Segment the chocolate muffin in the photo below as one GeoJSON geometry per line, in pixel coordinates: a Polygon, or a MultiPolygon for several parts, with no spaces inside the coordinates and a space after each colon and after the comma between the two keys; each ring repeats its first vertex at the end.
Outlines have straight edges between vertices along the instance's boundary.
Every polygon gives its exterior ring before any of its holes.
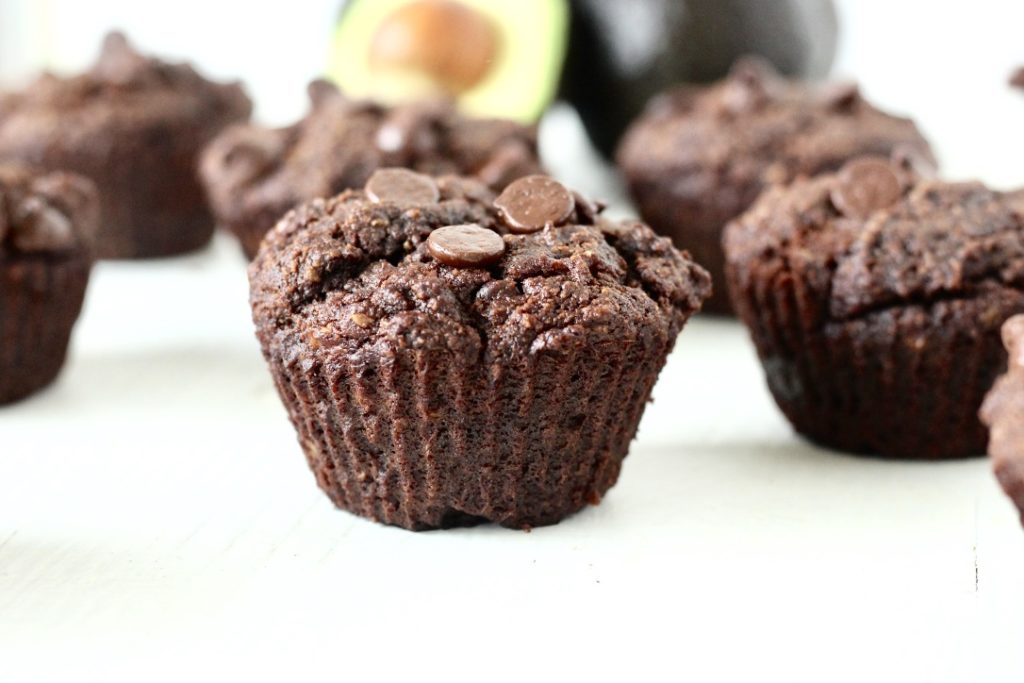
{"type": "Polygon", "coordinates": [[[535,131],[511,121],[462,117],[445,102],[428,102],[387,109],[370,102],[350,100],[327,81],[314,81],[309,87],[311,109],[306,117],[288,128],[270,129],[253,126],[235,126],[218,137],[203,154],[201,174],[219,222],[237,235],[248,258],[253,258],[265,233],[290,209],[303,201],[333,195],[345,189],[361,188],[375,169],[385,167],[405,167],[433,175],[456,174],[473,176],[498,191],[513,180],[539,171],[535,131]]]}
{"type": "Polygon", "coordinates": [[[92,262],[90,243],[96,227],[99,205],[93,184],[82,177],[67,173],[35,173],[20,166],[0,166],[0,405],[18,400],[49,384],[57,375],[63,364],[72,328],[80,312],[92,262]]]}
{"type": "Polygon", "coordinates": [[[847,451],[911,459],[953,458],[984,453],[986,434],[976,414],[986,391],[1006,364],[999,340],[999,326],[1013,314],[1024,311],[1024,218],[1010,198],[976,183],[946,183],[924,179],[883,159],[867,157],[848,162],[839,172],[768,189],[749,211],[727,226],[724,239],[728,283],[736,310],[751,332],[775,400],[798,432],[821,444],[847,451]]]}
{"type": "Polygon", "coordinates": [[[1021,513],[1021,519],[1024,524],[1024,316],[1018,315],[1009,319],[1002,327],[1003,342],[1008,353],[1008,372],[999,378],[983,403],[980,413],[981,420],[990,428],[989,434],[988,451],[992,459],[997,478],[1007,494],[1013,501],[1021,513]]]}
{"type": "Polygon", "coordinates": [[[24,91],[0,98],[0,159],[16,160],[38,168],[75,171],[94,180],[100,192],[101,218],[95,253],[103,259],[164,256],[191,251],[209,242],[214,224],[195,173],[200,149],[226,124],[248,118],[252,105],[238,84],[220,85],[202,78],[189,66],[148,59],[135,52],[120,33],[112,33],[105,39],[99,61],[84,74],[64,79],[46,73],[24,91]]]}
{"type": "Polygon", "coordinates": [[[339,507],[375,520],[416,530],[489,521],[517,529],[552,524],[600,499],[615,482],[656,378],[680,330],[710,291],[708,274],[642,223],[604,220],[594,204],[543,175],[516,180],[498,198],[478,180],[448,176],[435,180],[405,169],[377,170],[364,189],[306,203],[287,214],[268,235],[249,270],[256,334],[318,484],[339,507]]]}
{"type": "Polygon", "coordinates": [[[696,260],[711,272],[716,291],[704,309],[723,314],[731,311],[724,284],[724,257],[720,240],[725,224],[748,208],[766,185],[838,169],[844,162],[859,155],[872,154],[888,157],[897,149],[923,166],[934,166],[934,159],[925,139],[910,120],[887,115],[866,103],[853,83],[816,86],[781,79],[767,64],[747,58],[736,63],[727,79],[707,87],[684,86],[654,99],[627,132],[616,156],[641,216],[657,231],[672,237],[678,247],[690,250],[696,260]]]}

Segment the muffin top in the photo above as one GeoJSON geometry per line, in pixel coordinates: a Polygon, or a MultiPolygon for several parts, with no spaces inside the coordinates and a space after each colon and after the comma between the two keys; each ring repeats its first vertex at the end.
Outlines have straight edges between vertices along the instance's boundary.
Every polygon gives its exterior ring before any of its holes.
{"type": "Polygon", "coordinates": [[[133,49],[122,34],[115,32],[106,35],[99,58],[91,68],[82,74],[65,78],[45,73],[23,91],[0,96],[0,142],[29,144],[41,135],[56,133],[68,139],[95,144],[94,135],[110,129],[121,131],[147,127],[164,123],[210,131],[218,129],[229,122],[247,118],[251,111],[251,103],[238,83],[220,84],[204,79],[189,64],[173,64],[142,56],[133,49]]]}
{"type": "Polygon", "coordinates": [[[726,227],[724,244],[730,269],[743,287],[754,278],[762,282],[799,281],[816,307],[815,320],[848,320],[882,308],[972,297],[992,288],[1021,288],[1024,284],[1024,208],[1015,195],[993,191],[976,182],[950,183],[922,178],[906,166],[875,157],[862,157],[846,163],[840,171],[768,189],[749,210],[726,227]]]}
{"type": "Polygon", "coordinates": [[[739,59],[726,79],[709,86],[683,86],[653,99],[644,113],[627,133],[617,156],[628,175],[656,178],[663,172],[693,176],[687,186],[698,194],[707,188],[754,187],[835,169],[852,157],[868,154],[888,156],[898,148],[924,167],[935,165],[928,143],[909,119],[895,117],[879,111],[864,100],[855,84],[843,83],[815,86],[783,79],[765,62],[752,58],[739,59]]]}
{"type": "Polygon", "coordinates": [[[99,210],[98,198],[93,184],[85,178],[71,173],[59,172],[37,174],[21,166],[5,165],[0,167],[0,260],[21,256],[65,256],[89,247],[97,226],[99,210]]]}
{"type": "Polygon", "coordinates": [[[366,101],[350,100],[327,81],[313,81],[308,88],[311,107],[306,117],[288,128],[271,129],[250,125],[232,126],[214,140],[203,155],[201,173],[220,216],[229,219],[268,204],[288,206],[313,198],[330,196],[344,189],[361,187],[376,168],[400,166],[435,175],[454,174],[471,175],[494,188],[500,188],[515,179],[539,171],[534,130],[507,120],[466,118],[457,114],[450,104],[439,100],[388,108],[366,101]]]}
{"type": "Polygon", "coordinates": [[[545,176],[530,176],[514,182],[498,197],[476,179],[448,176],[435,179],[405,170],[384,169],[374,174],[363,189],[346,191],[334,198],[313,200],[289,212],[268,235],[250,269],[251,299],[259,336],[272,351],[293,359],[296,346],[346,356],[351,362],[392,356],[397,348],[486,353],[487,357],[565,352],[585,344],[620,344],[627,339],[671,339],[711,291],[707,273],[642,223],[612,221],[600,216],[600,207],[545,176]]]}
{"type": "Polygon", "coordinates": [[[1002,328],[1002,338],[1008,354],[1008,372],[999,378],[985,400],[980,412],[981,419],[990,428],[989,453],[992,457],[998,479],[1009,496],[1013,499],[1020,510],[1024,522],[1024,315],[1017,315],[1006,321],[1002,328]]]}

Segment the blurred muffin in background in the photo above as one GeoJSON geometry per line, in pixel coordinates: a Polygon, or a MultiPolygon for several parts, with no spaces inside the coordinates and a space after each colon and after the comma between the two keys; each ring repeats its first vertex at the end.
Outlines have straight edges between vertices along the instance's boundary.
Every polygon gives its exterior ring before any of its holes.
{"type": "Polygon", "coordinates": [[[383,167],[404,167],[432,175],[455,174],[471,176],[498,191],[513,180],[540,171],[535,129],[507,120],[465,118],[444,101],[430,101],[387,108],[371,102],[351,100],[330,83],[317,80],[309,85],[311,109],[306,117],[288,128],[270,129],[251,125],[231,127],[213,141],[202,155],[200,172],[218,220],[238,237],[248,258],[253,258],[265,233],[293,206],[313,198],[333,196],[344,189],[361,188],[374,170],[383,167]]]}
{"type": "Polygon", "coordinates": [[[42,169],[75,171],[93,180],[100,192],[101,215],[95,253],[101,258],[134,258],[164,256],[195,250],[209,241],[214,225],[195,171],[199,151],[224,125],[249,118],[252,104],[239,84],[218,84],[205,79],[186,64],[172,64],[139,55],[119,32],[107,35],[98,61],[87,72],[66,79],[45,73],[23,91],[0,97],[0,159],[14,160],[42,169]]]}
{"type": "Polygon", "coordinates": [[[8,403],[25,397],[50,383],[58,374],[63,364],[72,328],[80,312],[92,262],[91,245],[99,211],[99,204],[93,184],[83,177],[63,172],[39,173],[17,166],[0,166],[0,404],[8,403]]]}
{"type": "Polygon", "coordinates": [[[847,451],[907,459],[940,459],[982,455],[987,433],[977,414],[985,394],[1007,363],[1000,341],[1000,327],[1007,318],[1024,311],[1024,214],[1012,195],[995,191],[977,182],[952,183],[923,178],[906,167],[878,157],[862,157],[848,162],[839,171],[767,189],[749,210],[728,225],[724,237],[728,285],[738,314],[749,329],[775,401],[797,431],[821,445],[847,451]]]}
{"type": "Polygon", "coordinates": [[[815,86],[783,79],[765,62],[749,58],[738,61],[727,78],[711,86],[683,86],[655,98],[625,136],[616,157],[642,218],[658,232],[672,237],[678,247],[687,249],[712,275],[715,291],[704,309],[720,313],[731,313],[724,280],[724,259],[721,241],[724,225],[751,205],[766,185],[838,169],[847,160],[866,153],[888,157],[897,150],[919,167],[935,167],[931,148],[912,121],[885,114],[864,101],[854,83],[815,86]]]}

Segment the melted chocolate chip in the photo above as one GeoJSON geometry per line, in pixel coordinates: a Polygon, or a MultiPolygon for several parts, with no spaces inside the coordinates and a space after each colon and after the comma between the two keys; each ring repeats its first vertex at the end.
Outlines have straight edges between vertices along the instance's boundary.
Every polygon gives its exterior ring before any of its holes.
{"type": "Polygon", "coordinates": [[[431,232],[427,241],[428,250],[432,256],[440,262],[450,266],[461,267],[472,267],[490,264],[500,259],[505,250],[505,245],[501,235],[475,224],[465,224],[442,227],[431,232]]]}
{"type": "Polygon", "coordinates": [[[385,168],[374,171],[364,187],[368,197],[375,202],[391,202],[411,204],[432,204],[438,202],[440,195],[438,188],[433,179],[428,176],[404,169],[398,168],[385,168]]]}
{"type": "Polygon", "coordinates": [[[575,203],[572,193],[558,182],[546,176],[535,175],[522,178],[507,186],[494,202],[494,206],[499,209],[506,223],[513,232],[522,233],[536,232],[549,224],[556,225],[563,223],[570,217],[575,207],[575,203]]]}
{"type": "Polygon", "coordinates": [[[836,186],[831,190],[830,199],[835,208],[847,217],[864,219],[877,210],[890,206],[902,196],[902,188],[898,177],[889,163],[881,158],[865,157],[848,162],[839,172],[836,186]]]}

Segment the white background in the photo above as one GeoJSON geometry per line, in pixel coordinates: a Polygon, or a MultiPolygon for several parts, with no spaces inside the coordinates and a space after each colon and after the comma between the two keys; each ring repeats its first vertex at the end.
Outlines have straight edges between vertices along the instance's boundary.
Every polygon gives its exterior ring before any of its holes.
{"type": "MultiPolygon", "coordinates": [[[[983,460],[937,464],[890,463],[827,452],[798,440],[771,403],[745,332],[735,323],[698,319],[685,330],[658,387],[619,483],[602,504],[556,526],[525,533],[489,528],[414,534],[373,524],[334,510],[313,483],[251,336],[243,262],[228,238],[202,254],[168,261],[98,265],[66,370],[55,386],[26,402],[0,410],[0,681],[273,679],[388,680],[401,674],[423,680],[593,680],[1024,681],[1024,536],[983,460]]],[[[1024,63],[1024,2],[849,1],[842,3],[845,32],[836,71],[859,77],[869,98],[915,117],[934,141],[951,177],[980,177],[1002,188],[1024,184],[1024,97],[1004,87],[1012,66],[1024,63]]],[[[18,83],[39,63],[74,69],[91,59],[103,30],[118,24],[149,50],[195,58],[212,74],[245,78],[265,120],[283,124],[304,109],[304,83],[323,63],[335,3],[258,4],[181,0],[171,3],[0,0],[0,76],[18,83]]],[[[542,144],[559,175],[598,194],[617,196],[608,171],[593,166],[571,114],[562,108],[545,123],[542,144]]]]}

